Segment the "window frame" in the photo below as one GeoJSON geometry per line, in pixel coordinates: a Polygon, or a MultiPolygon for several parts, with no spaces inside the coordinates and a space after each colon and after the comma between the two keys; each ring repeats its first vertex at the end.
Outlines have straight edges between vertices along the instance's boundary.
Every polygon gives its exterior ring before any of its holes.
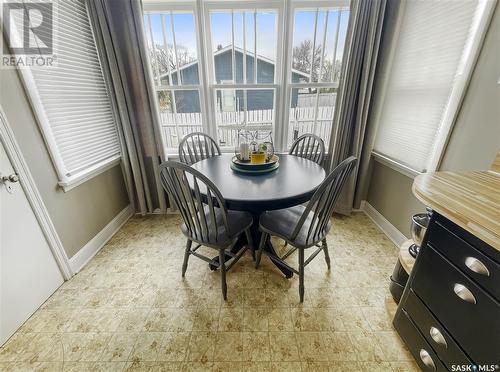
{"type": "MultiPolygon", "coordinates": [[[[341,7],[350,10],[350,0],[345,0],[178,0],[146,0],[143,5],[145,14],[154,12],[161,13],[180,11],[190,11],[194,14],[197,42],[201,113],[203,122],[203,130],[212,137],[218,139],[216,119],[216,91],[222,89],[247,90],[274,90],[274,120],[272,126],[275,151],[284,152],[288,151],[287,142],[291,94],[293,88],[309,87],[311,84],[320,88],[324,87],[329,88],[334,84],[330,82],[312,83],[291,83],[292,69],[291,65],[293,38],[294,10],[300,8],[334,8],[341,7]],[[215,78],[210,11],[251,10],[250,9],[276,11],[276,56],[274,78],[274,83],[231,83],[217,84],[215,78]]],[[[177,156],[177,149],[165,148],[167,157],[177,156]]],[[[234,152],[233,147],[220,148],[224,152],[234,152]]]]}
{"type": "MultiPolygon", "coordinates": [[[[196,2],[187,1],[183,2],[175,1],[177,2],[149,3],[144,3],[143,17],[147,15],[156,14],[180,13],[185,12],[193,14],[194,26],[194,32],[196,39],[196,48],[198,64],[198,84],[194,84],[182,85],[182,79],[179,80],[180,84],[161,86],[156,84],[153,74],[151,77],[151,83],[154,89],[155,100],[157,97],[157,93],[162,90],[171,91],[173,94],[175,107],[175,91],[185,91],[194,90],[198,91],[200,104],[200,112],[202,120],[202,130],[212,136],[209,121],[209,117],[207,107],[207,101],[205,85],[206,78],[205,63],[202,44],[203,39],[200,25],[202,21],[199,16],[198,8],[196,2]]],[[[178,148],[167,148],[162,137],[162,146],[164,147],[166,156],[169,157],[178,155],[178,148]]],[[[151,37],[152,44],[153,42],[150,20],[148,16],[148,30],[145,30],[146,46],[148,37],[151,37]]],[[[150,58],[147,54],[147,60],[150,67],[151,65],[150,58]]],[[[163,129],[160,129],[163,137],[163,129]]],[[[161,120],[160,121],[160,126],[163,126],[161,120]]]]}
{"type": "MultiPolygon", "coordinates": [[[[229,89],[238,90],[273,90],[274,118],[272,125],[272,131],[274,139],[278,138],[278,133],[279,129],[276,124],[279,120],[280,116],[280,108],[278,102],[280,94],[281,66],[281,60],[283,52],[282,33],[278,30],[283,21],[284,3],[280,0],[250,0],[246,1],[204,1],[202,10],[204,19],[206,63],[208,67],[207,78],[208,79],[207,94],[211,103],[210,107],[211,111],[210,116],[213,124],[211,134],[214,138],[218,138],[218,130],[216,120],[217,90],[229,89]],[[224,12],[229,10],[234,11],[239,11],[250,10],[259,11],[259,10],[276,12],[276,57],[273,83],[258,83],[256,73],[254,77],[255,83],[250,83],[246,82],[240,83],[234,83],[234,60],[233,63],[233,83],[217,83],[215,77],[215,69],[213,53],[212,32],[212,26],[210,13],[216,11],[224,12]]],[[[234,148],[223,146],[220,151],[229,152],[234,151],[234,148]]],[[[274,140],[275,149],[280,150],[280,148],[274,140]]],[[[257,73],[257,64],[255,61],[255,70],[257,73]]],[[[256,39],[257,30],[254,30],[256,39]]],[[[245,74],[243,79],[246,80],[245,74]]],[[[243,35],[244,40],[246,35],[243,35]]]]}
{"type": "MultiPolygon", "coordinates": [[[[373,149],[371,151],[371,155],[374,160],[408,177],[413,178],[421,174],[438,171],[445,152],[457,117],[471,79],[492,17],[495,9],[495,2],[482,1],[482,8],[478,17],[477,23],[473,24],[473,34],[469,41],[465,46],[466,50],[462,56],[459,66],[459,71],[454,82],[451,87],[450,94],[448,101],[444,109],[442,118],[438,128],[437,135],[427,162],[427,167],[422,171],[417,170],[396,159],[387,156],[373,149]]],[[[403,15],[406,10],[403,3],[403,8],[399,11],[395,29],[395,39],[392,43],[389,52],[389,61],[386,68],[390,70],[396,51],[397,40],[399,37],[403,15]]],[[[375,127],[377,132],[380,124],[381,115],[387,92],[387,86],[390,76],[386,73],[383,83],[382,81],[381,99],[375,108],[375,127]]]]}
{"type": "MultiPolygon", "coordinates": [[[[44,106],[37,87],[34,76],[30,68],[26,67],[17,69],[21,81],[27,97],[34,112],[35,119],[41,131],[42,136],[53,164],[58,180],[58,184],[65,193],[121,163],[123,151],[123,141],[118,123],[119,119],[110,90],[105,71],[102,67],[101,56],[99,45],[95,36],[95,32],[88,8],[88,4],[85,1],[85,6],[92,36],[94,40],[96,48],[96,54],[100,64],[104,83],[109,95],[110,107],[116,127],[117,139],[121,150],[118,154],[103,160],[73,174],[69,176],[64,171],[66,168],[64,164],[63,159],[59,153],[59,149],[52,132],[52,128],[49,120],[45,112],[44,106]]],[[[18,33],[14,32],[9,36],[16,44],[20,42],[18,33]]],[[[57,35],[55,35],[56,39],[57,46],[57,35]]]]}
{"type": "MultiPolygon", "coordinates": [[[[286,29],[287,35],[286,61],[287,65],[286,74],[284,78],[284,88],[285,92],[284,97],[285,101],[282,107],[283,112],[283,122],[287,124],[282,129],[280,141],[282,149],[287,150],[288,134],[290,127],[290,108],[293,89],[310,88],[316,88],[315,119],[315,123],[317,120],[317,116],[319,101],[319,92],[321,88],[335,88],[339,89],[340,81],[336,82],[306,82],[292,83],[292,73],[293,49],[295,25],[295,11],[300,10],[323,10],[331,8],[339,8],[340,12],[350,11],[350,0],[344,0],[327,1],[321,0],[300,0],[298,1],[292,1],[289,7],[288,21],[288,25],[286,29]]],[[[338,24],[336,34],[337,42],[340,30],[341,13],[339,13],[338,24]]],[[[347,45],[347,37],[346,37],[344,49],[347,45]]],[[[325,142],[325,147],[328,148],[329,144],[325,142]]],[[[313,42],[313,52],[315,45],[315,39],[313,42]]]]}

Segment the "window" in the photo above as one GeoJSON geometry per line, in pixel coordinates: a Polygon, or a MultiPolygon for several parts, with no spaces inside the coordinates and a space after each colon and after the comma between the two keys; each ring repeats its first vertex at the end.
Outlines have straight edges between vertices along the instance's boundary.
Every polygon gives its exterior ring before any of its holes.
{"type": "Polygon", "coordinates": [[[174,11],[148,12],[144,15],[144,22],[146,37],[150,54],[149,59],[152,65],[154,84],[157,94],[159,111],[162,128],[162,141],[168,153],[177,153],[178,144],[187,133],[205,131],[201,102],[201,91],[198,52],[198,45],[196,33],[194,13],[188,10],[174,11]]]}
{"type": "Polygon", "coordinates": [[[326,148],[328,148],[332,129],[335,105],[339,83],[342,60],[349,16],[349,9],[345,7],[335,7],[331,8],[294,8],[293,44],[291,50],[291,65],[288,81],[288,90],[290,99],[289,124],[287,130],[286,140],[287,148],[300,136],[306,133],[313,133],[319,136],[324,140],[326,148]]]}
{"type": "MultiPolygon", "coordinates": [[[[66,1],[54,1],[56,19],[57,35],[55,53],[57,57],[57,65],[53,67],[22,69],[21,73],[41,125],[43,133],[60,179],[60,185],[67,190],[120,161],[120,144],[113,110],[101,67],[86,7],[84,0],[66,1]]],[[[14,20],[18,37],[22,22],[14,20]]]]}
{"type": "Polygon", "coordinates": [[[222,148],[233,149],[237,142],[238,133],[242,131],[250,131],[253,137],[272,141],[276,107],[275,101],[276,61],[279,47],[277,41],[277,26],[279,9],[275,8],[236,8],[228,9],[219,4],[206,6],[206,13],[210,21],[210,29],[209,48],[211,52],[209,78],[213,100],[218,139],[222,148]]]}
{"type": "Polygon", "coordinates": [[[176,154],[179,141],[187,134],[194,131],[203,131],[216,138],[223,151],[234,151],[239,132],[252,131],[252,136],[272,141],[278,151],[286,151],[295,137],[307,132],[316,133],[324,138],[327,144],[332,128],[332,123],[349,14],[348,2],[344,0],[330,1],[293,1],[292,12],[285,11],[289,1],[282,0],[214,1],[204,0],[200,2],[187,0],[183,1],[145,2],[144,21],[150,60],[159,102],[163,141],[167,154],[176,154]],[[187,62],[177,63],[176,50],[189,50],[187,62]],[[172,62],[167,64],[159,62],[163,55],[171,55],[172,62]],[[312,50],[315,63],[312,68],[308,65],[312,50]],[[288,56],[286,51],[296,49],[296,54],[288,56]],[[305,34],[301,29],[305,24],[308,28],[305,34]],[[182,99],[178,97],[181,91],[184,95],[182,99]],[[178,108],[182,102],[183,112],[178,108]],[[299,31],[294,32],[294,23],[299,31]],[[182,33],[183,43],[179,42],[182,33]],[[175,20],[182,15],[183,19],[175,20]]]}
{"type": "Polygon", "coordinates": [[[428,171],[434,171],[437,167],[469,76],[479,44],[492,8],[491,2],[479,0],[458,2],[448,1],[407,1],[402,16],[399,37],[395,45],[395,50],[384,100],[382,106],[374,149],[375,156],[410,170],[412,174],[428,171]]]}

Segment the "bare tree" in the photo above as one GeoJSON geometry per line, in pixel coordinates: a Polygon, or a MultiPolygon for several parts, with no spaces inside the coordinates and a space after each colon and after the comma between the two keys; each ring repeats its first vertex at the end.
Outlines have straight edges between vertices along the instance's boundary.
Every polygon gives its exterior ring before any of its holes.
{"type": "MultiPolygon", "coordinates": [[[[151,63],[153,68],[153,73],[161,85],[172,85],[178,80],[177,69],[197,59],[193,56],[189,49],[182,45],[177,45],[176,54],[173,45],[169,44],[166,48],[162,45],[156,44],[154,48],[149,49],[151,63]],[[170,75],[172,75],[172,81],[170,81],[170,75]]],[[[163,110],[170,111],[172,106],[172,95],[169,93],[161,91],[159,94],[160,109],[163,110]]],[[[182,103],[180,99],[176,97],[176,102],[177,110],[180,110],[182,103]]]]}
{"type": "MultiPolygon", "coordinates": [[[[313,43],[311,40],[304,40],[297,46],[293,47],[293,52],[292,67],[297,70],[306,73],[311,73],[311,62],[313,43]]],[[[317,82],[318,78],[318,72],[321,61],[321,47],[320,45],[315,48],[314,58],[313,56],[314,61],[312,64],[312,80],[317,82]]]]}
{"type": "Polygon", "coordinates": [[[168,76],[168,72],[176,71],[178,67],[181,67],[197,59],[193,56],[189,49],[182,45],[177,45],[177,53],[175,53],[173,45],[167,45],[166,49],[163,45],[155,45],[155,48],[150,48],[149,52],[150,54],[152,64],[154,69],[157,70],[162,80],[164,80],[163,78],[168,76]]]}
{"type": "MultiPolygon", "coordinates": [[[[340,76],[340,68],[341,62],[338,60],[333,62],[325,57],[323,61],[322,71],[320,73],[321,57],[322,53],[323,53],[321,44],[315,47],[314,58],[313,56],[314,61],[312,65],[312,81],[318,81],[318,77],[320,76],[322,81],[338,81],[340,76]]],[[[311,73],[311,60],[313,44],[312,40],[305,40],[293,48],[293,52],[292,67],[297,70],[306,73],[311,73]]]]}

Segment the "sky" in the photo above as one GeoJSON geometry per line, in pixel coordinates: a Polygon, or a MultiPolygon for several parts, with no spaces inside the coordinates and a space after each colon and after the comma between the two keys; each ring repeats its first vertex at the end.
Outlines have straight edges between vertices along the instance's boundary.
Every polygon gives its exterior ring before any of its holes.
{"type": "MultiPolygon", "coordinates": [[[[182,45],[197,59],[194,17],[192,13],[174,13],[173,15],[167,14],[163,15],[166,33],[167,44],[173,44],[172,19],[175,32],[176,43],[178,47],[182,45]]],[[[257,54],[272,60],[276,60],[277,26],[277,13],[270,11],[258,11],[256,15],[257,32],[256,36],[257,46],[257,54]]],[[[328,12],[328,20],[326,34],[326,42],[325,59],[333,60],[336,29],[339,21],[339,10],[319,10],[318,15],[316,33],[316,45],[321,45],[323,40],[325,20],[328,12]]],[[[231,45],[232,33],[232,17],[231,12],[224,12],[218,11],[210,14],[212,41],[212,48],[216,51],[218,44],[223,47],[231,45]]],[[[238,11],[233,13],[234,27],[234,36],[235,46],[243,48],[243,22],[245,26],[246,41],[245,39],[247,52],[254,53],[254,15],[253,11],[244,12],[238,11]]],[[[294,27],[293,46],[299,45],[303,40],[313,40],[316,12],[311,10],[296,10],[294,17],[294,27]]],[[[336,55],[336,59],[340,59],[343,55],[348,19],[348,11],[344,10],[340,15],[339,35],[336,55]]],[[[152,34],[155,44],[163,45],[164,43],[160,14],[150,14],[152,34]]],[[[146,36],[151,43],[148,16],[146,14],[145,20],[146,36]]]]}

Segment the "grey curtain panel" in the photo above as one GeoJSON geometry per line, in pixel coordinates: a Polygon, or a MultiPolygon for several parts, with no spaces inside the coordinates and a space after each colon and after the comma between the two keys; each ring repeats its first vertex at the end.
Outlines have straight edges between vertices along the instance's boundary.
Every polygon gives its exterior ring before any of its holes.
{"type": "Polygon", "coordinates": [[[157,170],[161,161],[164,157],[163,150],[160,144],[159,119],[157,114],[155,97],[152,97],[151,74],[143,58],[147,55],[145,49],[142,12],[142,4],[140,0],[88,0],[89,8],[95,32],[96,41],[101,50],[100,54],[104,72],[111,84],[111,97],[116,107],[121,132],[125,145],[123,157],[124,166],[131,176],[128,182],[129,194],[136,211],[142,214],[166,211],[165,195],[161,187],[157,170]]]}
{"type": "Polygon", "coordinates": [[[375,79],[372,91],[372,97],[370,111],[362,150],[360,160],[358,164],[359,170],[354,199],[354,208],[359,208],[362,200],[366,199],[368,191],[371,174],[371,168],[373,165],[371,154],[374,144],[380,115],[384,98],[384,94],[388,81],[388,77],[391,73],[391,62],[393,58],[394,50],[393,46],[398,37],[398,31],[404,6],[403,0],[392,0],[386,3],[384,22],[379,49],[375,79]]]}
{"type": "MultiPolygon", "coordinates": [[[[347,47],[344,53],[342,79],[340,84],[334,117],[333,131],[329,147],[330,151],[326,166],[330,172],[346,158],[352,155],[356,156],[362,161],[362,152],[368,120],[368,116],[371,105],[372,91],[386,6],[386,0],[352,0],[351,5],[351,17],[348,29],[347,47]]],[[[346,184],[337,204],[336,213],[350,214],[352,210],[358,176],[358,166],[346,184]]]]}

